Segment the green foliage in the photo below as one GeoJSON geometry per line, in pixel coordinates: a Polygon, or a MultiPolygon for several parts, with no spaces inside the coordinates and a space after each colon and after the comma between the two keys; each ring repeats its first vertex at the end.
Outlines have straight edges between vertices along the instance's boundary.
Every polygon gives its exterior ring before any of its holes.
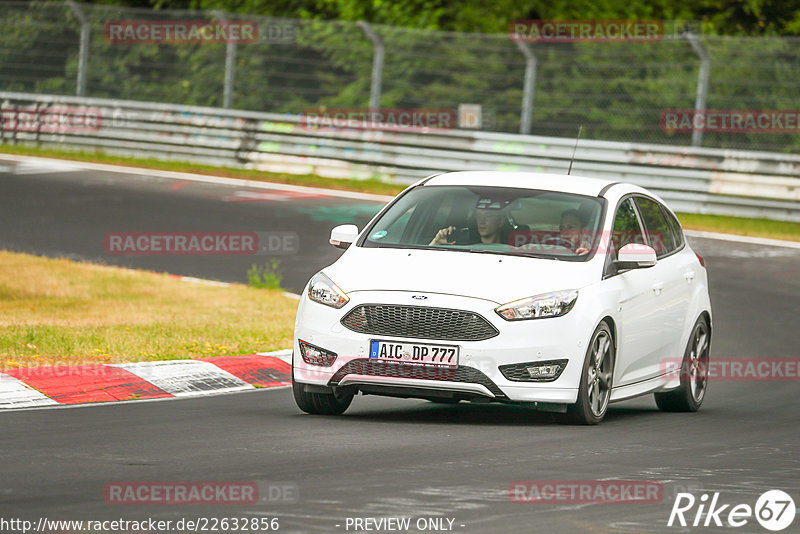
{"type": "MultiPolygon", "coordinates": [[[[482,105],[485,130],[519,132],[526,59],[506,33],[513,19],[617,19],[650,18],[670,20],[679,31],[681,19],[696,21],[711,59],[711,79],[707,101],[708,109],[800,109],[797,74],[800,64],[797,39],[758,37],[721,37],[715,34],[800,35],[800,0],[690,0],[637,2],[614,0],[499,0],[492,2],[473,0],[289,0],[151,0],[161,11],[127,11],[107,4],[130,5],[128,0],[106,0],[100,5],[82,5],[92,25],[86,96],[218,107],[222,104],[226,44],[110,44],[102,29],[107,21],[152,18],[180,20],[217,17],[209,11],[193,13],[167,10],[174,8],[226,9],[263,25],[286,22],[297,27],[297,42],[237,44],[233,108],[298,115],[308,109],[365,107],[369,104],[373,45],[353,20],[371,20],[386,49],[380,106],[386,108],[457,108],[461,103],[482,105]],[[292,21],[263,17],[291,17],[292,21]]],[[[694,108],[698,73],[698,57],[684,39],[670,38],[654,43],[586,43],[530,45],[537,58],[532,134],[573,138],[581,124],[584,139],[627,141],[689,145],[691,134],[662,131],[659,118],[664,110],[694,108]]],[[[78,63],[79,23],[64,3],[34,2],[28,4],[0,3],[0,90],[74,95],[78,63]]],[[[800,150],[800,137],[791,134],[735,133],[704,134],[704,146],[792,151],[800,150]]],[[[324,138],[312,147],[323,157],[332,149],[324,138]]],[[[514,147],[493,147],[496,151],[514,153],[514,147]]],[[[502,168],[514,169],[512,158],[502,168]]],[[[275,142],[274,151],[285,149],[275,142]]]]}
{"type": "MultiPolygon", "coordinates": [[[[516,19],[630,19],[689,20],[702,22],[706,32],[716,35],[800,35],[800,0],[488,0],[297,0],[287,1],[265,0],[150,0],[153,5],[176,8],[214,9],[291,18],[352,21],[365,20],[374,23],[421,29],[489,33],[502,33],[507,30],[509,22],[516,19]]],[[[121,4],[129,5],[133,0],[117,0],[121,4]]]]}
{"type": "Polygon", "coordinates": [[[279,261],[276,259],[270,259],[270,261],[261,266],[253,264],[247,272],[248,280],[249,285],[255,288],[264,289],[281,289],[281,283],[283,279],[283,275],[279,271],[279,261]]]}

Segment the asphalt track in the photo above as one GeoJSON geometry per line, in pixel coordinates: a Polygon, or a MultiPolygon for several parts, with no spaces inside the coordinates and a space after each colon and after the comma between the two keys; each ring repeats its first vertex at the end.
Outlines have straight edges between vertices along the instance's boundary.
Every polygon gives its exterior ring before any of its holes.
{"type": "MultiPolygon", "coordinates": [[[[305,416],[296,408],[289,389],[267,390],[205,398],[0,413],[0,518],[55,519],[172,519],[206,517],[278,517],[281,532],[354,532],[346,518],[429,517],[453,519],[453,532],[768,532],[752,519],[740,528],[666,527],[676,492],[720,493],[720,503],[754,505],[758,496],[768,489],[782,489],[800,505],[800,382],[742,380],[713,382],[701,411],[695,414],[658,413],[651,396],[613,405],[603,425],[582,428],[562,424],[549,415],[511,407],[472,405],[442,406],[421,401],[358,397],[344,417],[305,416]],[[247,481],[288,485],[296,490],[296,498],[244,506],[111,505],[104,502],[104,485],[119,481],[247,481]],[[510,502],[509,487],[516,480],[600,480],[604,479],[645,480],[663,482],[664,498],[660,503],[542,504],[510,502]]],[[[0,160],[0,248],[232,281],[243,281],[254,256],[118,256],[105,253],[103,236],[110,231],[294,231],[299,235],[300,253],[279,257],[287,289],[300,291],[310,275],[337,258],[338,252],[327,244],[329,228],[341,222],[365,223],[378,204],[340,198],[251,198],[259,191],[215,185],[4,161],[0,160]]],[[[708,261],[715,318],[712,357],[797,358],[800,341],[800,250],[693,238],[693,245],[708,261]]],[[[784,532],[800,532],[799,518],[784,532]]]]}

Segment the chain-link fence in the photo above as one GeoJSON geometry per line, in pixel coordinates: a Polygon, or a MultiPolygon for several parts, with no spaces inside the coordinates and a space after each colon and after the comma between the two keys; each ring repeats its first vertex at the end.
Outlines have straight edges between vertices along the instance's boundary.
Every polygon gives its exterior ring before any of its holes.
{"type": "Polygon", "coordinates": [[[800,39],[734,38],[682,35],[672,31],[656,42],[629,42],[517,43],[506,34],[494,35],[439,32],[345,22],[279,19],[211,12],[135,9],[62,2],[3,2],[0,8],[0,90],[87,96],[207,106],[296,114],[318,108],[428,108],[457,110],[463,104],[480,105],[482,119],[479,127],[485,130],[573,138],[582,124],[583,138],[685,145],[791,151],[800,147],[799,128],[743,129],[729,133],[677,130],[663,127],[665,110],[800,110],[800,39]],[[254,24],[258,28],[256,40],[197,42],[187,39],[170,42],[114,38],[108,27],[122,23],[128,30],[145,22],[223,21],[254,24]]]}

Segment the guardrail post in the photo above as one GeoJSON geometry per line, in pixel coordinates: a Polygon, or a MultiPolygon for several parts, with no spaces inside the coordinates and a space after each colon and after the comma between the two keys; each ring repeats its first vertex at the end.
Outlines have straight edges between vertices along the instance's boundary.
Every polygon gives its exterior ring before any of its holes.
{"type": "Polygon", "coordinates": [[[535,81],[537,66],[537,58],[526,42],[515,41],[516,44],[526,58],[526,65],[524,77],[524,83],[520,122],[520,134],[530,134],[535,86],[535,81]]]}
{"type": "Polygon", "coordinates": [[[384,62],[385,46],[380,36],[376,34],[370,25],[365,21],[359,21],[358,25],[373,44],[374,47],[371,80],[370,99],[369,108],[375,110],[380,109],[380,104],[383,68],[384,62]]]}
{"type": "MultiPolygon", "coordinates": [[[[223,96],[223,109],[231,109],[234,91],[237,43],[230,38],[226,44],[223,96]]],[[[216,10],[212,12],[223,22],[227,21],[225,13],[216,10]]]]}
{"type": "MultiPolygon", "coordinates": [[[[710,58],[705,48],[694,33],[691,31],[685,31],[684,36],[692,47],[700,60],[695,106],[695,114],[705,111],[708,86],[708,82],[710,74],[710,58]]],[[[697,147],[702,145],[702,139],[703,133],[701,129],[693,128],[691,145],[697,147]]]]}
{"type": "Polygon", "coordinates": [[[68,0],[67,4],[75,16],[79,21],[81,26],[78,68],[76,88],[76,96],[85,96],[87,71],[88,65],[88,58],[90,39],[90,33],[91,27],[88,19],[78,5],[72,0],[68,0]]]}

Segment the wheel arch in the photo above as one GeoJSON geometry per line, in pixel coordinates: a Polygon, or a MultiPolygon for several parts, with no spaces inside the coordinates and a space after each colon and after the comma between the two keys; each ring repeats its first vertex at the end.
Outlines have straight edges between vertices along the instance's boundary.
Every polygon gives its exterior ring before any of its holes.
{"type": "Polygon", "coordinates": [[[608,326],[611,332],[615,348],[616,350],[618,347],[618,335],[616,321],[610,315],[606,315],[598,322],[605,322],[608,326]]]}
{"type": "Polygon", "coordinates": [[[711,316],[708,310],[704,310],[699,314],[698,318],[704,318],[706,321],[709,328],[709,333],[710,335],[712,329],[712,325],[711,316]]]}
{"type": "Polygon", "coordinates": [[[709,338],[708,343],[709,345],[708,350],[710,355],[711,344],[713,340],[713,327],[711,319],[711,315],[708,310],[704,310],[699,314],[698,319],[702,318],[705,319],[706,323],[708,327],[708,334],[709,338]]]}
{"type": "MultiPolygon", "coordinates": [[[[611,315],[605,315],[599,322],[605,322],[610,330],[614,349],[614,359],[612,371],[614,376],[616,375],[618,361],[619,361],[618,355],[619,349],[618,342],[618,338],[617,323],[611,315]]],[[[613,388],[613,381],[612,383],[612,390],[613,388]]]]}

